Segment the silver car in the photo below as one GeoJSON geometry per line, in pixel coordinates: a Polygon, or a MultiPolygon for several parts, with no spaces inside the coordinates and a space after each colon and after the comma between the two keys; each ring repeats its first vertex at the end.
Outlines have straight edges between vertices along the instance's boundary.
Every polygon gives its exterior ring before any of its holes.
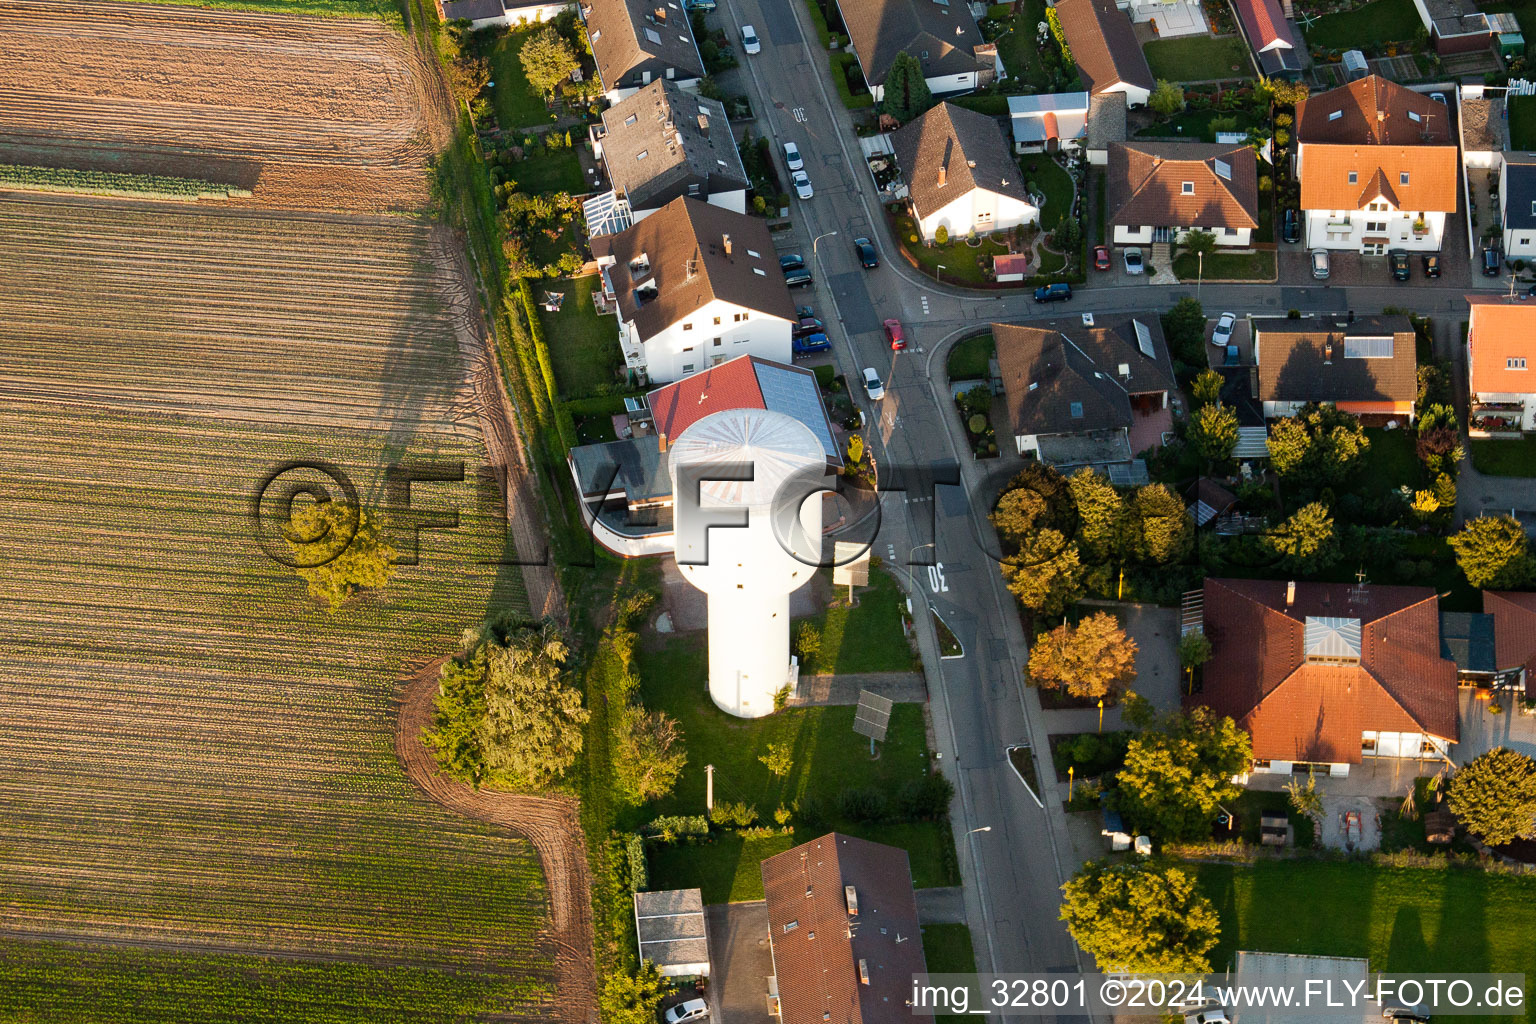
{"type": "Polygon", "coordinates": [[[1211,340],[1212,344],[1224,347],[1229,343],[1236,323],[1235,313],[1223,312],[1219,319],[1211,340]]]}
{"type": "Polygon", "coordinates": [[[1330,262],[1328,250],[1321,248],[1315,248],[1310,251],[1311,268],[1314,279],[1325,280],[1330,277],[1330,262]]]}
{"type": "Polygon", "coordinates": [[[864,388],[869,399],[877,402],[883,399],[885,392],[884,386],[875,369],[871,368],[865,368],[862,373],[864,388]]]}
{"type": "Polygon", "coordinates": [[[803,169],[804,165],[803,160],[797,146],[794,142],[790,141],[783,144],[783,149],[788,169],[794,171],[803,169]]]}
{"type": "Polygon", "coordinates": [[[708,1016],[708,1006],[704,999],[692,999],[670,1008],[664,1015],[664,1020],[669,1024],[683,1024],[687,1022],[702,1020],[708,1016]]]}
{"type": "Polygon", "coordinates": [[[761,44],[753,26],[749,25],[742,25],[741,34],[744,49],[747,54],[752,55],[761,53],[761,44]]]}
{"type": "Polygon", "coordinates": [[[809,178],[803,170],[793,171],[791,177],[797,196],[803,200],[812,198],[814,191],[809,178]]]}

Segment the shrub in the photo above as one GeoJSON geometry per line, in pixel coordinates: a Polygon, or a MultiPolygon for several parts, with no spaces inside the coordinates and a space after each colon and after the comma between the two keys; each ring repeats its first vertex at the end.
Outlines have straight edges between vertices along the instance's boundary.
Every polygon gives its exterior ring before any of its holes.
{"type": "Polygon", "coordinates": [[[949,233],[947,227],[941,224],[936,230],[935,235],[935,242],[939,245],[946,245],[949,240],[949,233]]]}
{"type": "Polygon", "coordinates": [[[938,820],[947,816],[954,793],[954,787],[945,776],[934,773],[923,778],[910,781],[903,788],[899,796],[898,803],[901,815],[908,820],[938,820]]]}
{"type": "Polygon", "coordinates": [[[666,815],[654,818],[646,827],[651,837],[668,843],[678,838],[705,836],[709,831],[709,820],[703,815],[684,816],[666,815]]]}
{"type": "Polygon", "coordinates": [[[853,822],[862,823],[874,823],[884,820],[887,814],[887,802],[884,794],[879,790],[865,787],[844,790],[838,797],[839,810],[843,817],[853,822]]]}
{"type": "Polygon", "coordinates": [[[775,821],[780,827],[784,827],[788,825],[791,818],[791,811],[785,806],[781,804],[776,809],[773,816],[775,821]]]}
{"type": "Polygon", "coordinates": [[[807,795],[799,800],[795,806],[795,810],[801,825],[811,831],[820,831],[828,825],[828,819],[826,809],[818,798],[812,795],[807,795]]]}
{"type": "Polygon", "coordinates": [[[802,668],[808,668],[814,665],[820,652],[822,643],[822,637],[820,629],[813,623],[809,621],[803,621],[797,626],[794,638],[794,649],[801,662],[802,668]]]}
{"type": "Polygon", "coordinates": [[[640,835],[631,833],[625,837],[626,853],[629,869],[629,884],[632,892],[642,892],[648,890],[648,868],[643,840],[640,835]]]}

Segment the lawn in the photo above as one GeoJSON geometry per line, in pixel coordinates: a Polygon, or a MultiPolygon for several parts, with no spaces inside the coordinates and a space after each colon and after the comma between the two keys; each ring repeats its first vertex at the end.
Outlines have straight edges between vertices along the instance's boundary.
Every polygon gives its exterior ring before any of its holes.
{"type": "MultiPolygon", "coordinates": [[[[1274,251],[1258,251],[1251,253],[1213,253],[1204,259],[1203,280],[1243,280],[1270,281],[1276,278],[1274,251]]],[[[1196,255],[1186,252],[1182,252],[1174,258],[1173,268],[1182,281],[1195,281],[1200,275],[1200,265],[1196,255]]]]}
{"type": "Polygon", "coordinates": [[[1376,0],[1360,7],[1327,15],[1315,21],[1305,33],[1307,43],[1314,47],[1341,50],[1415,39],[1424,26],[1412,0],[1376,0]]]}
{"type": "Polygon", "coordinates": [[[1365,428],[1364,433],[1370,444],[1362,466],[1355,478],[1357,493],[1375,495],[1395,489],[1405,483],[1412,484],[1421,478],[1422,470],[1416,454],[1413,438],[1406,429],[1388,430],[1384,428],[1365,428]]]}
{"type": "Polygon", "coordinates": [[[947,362],[947,375],[952,380],[986,380],[989,375],[989,361],[995,353],[995,343],[992,334],[988,333],[961,341],[952,347],[947,362]]]}
{"type": "Polygon", "coordinates": [[[615,317],[598,313],[591,300],[592,288],[601,286],[598,274],[581,278],[534,285],[535,298],[540,299],[545,290],[565,292],[565,298],[559,313],[539,311],[539,318],[546,338],[560,396],[566,399],[596,394],[601,386],[614,384],[623,367],[615,317]]]}
{"type": "Polygon", "coordinates": [[[920,269],[944,282],[981,286],[987,284],[993,256],[1008,252],[1008,244],[981,237],[978,247],[970,247],[963,238],[949,241],[946,245],[925,245],[922,241],[912,242],[914,236],[919,237],[914,221],[908,214],[891,215],[892,229],[905,251],[915,259],[920,269]]]}
{"type": "Polygon", "coordinates": [[[540,152],[529,155],[511,166],[511,174],[520,191],[532,194],[559,192],[565,192],[575,195],[583,193],[586,189],[577,152],[572,149],[564,149],[553,152],[540,152]]]}
{"type": "Polygon", "coordinates": [[[917,887],[958,884],[958,870],[948,822],[854,823],[840,818],[836,798],[846,789],[875,789],[892,798],[904,785],[922,778],[929,764],[921,704],[899,704],[894,707],[887,738],[872,761],[867,741],[853,732],[854,706],[790,708],[758,720],[739,719],[717,709],[706,693],[707,656],[702,637],[675,639],[662,649],[640,653],[641,696],[647,708],[664,711],[678,721],[689,759],[672,795],[648,807],[646,815],[703,813],[706,765],[714,765],[716,801],[743,801],[756,807],[762,819],[770,821],[777,806],[818,810],[815,826],[797,827],[796,833],[749,839],[729,833],[703,845],[651,846],[649,858],[653,888],[701,886],[706,902],[762,898],[758,865],[762,857],[835,830],[897,845],[908,850],[917,887]],[[795,752],[794,768],[786,779],[775,778],[759,760],[771,743],[791,745],[795,752]]]}
{"type": "MultiPolygon", "coordinates": [[[[491,67],[491,79],[496,85],[488,89],[500,126],[505,130],[525,129],[548,124],[553,118],[544,100],[530,85],[521,65],[519,54],[522,46],[536,29],[509,33],[496,40],[486,55],[491,67]]],[[[527,191],[540,191],[529,187],[527,191]]]]}
{"type": "MultiPolygon", "coordinates": [[[[924,957],[928,972],[932,974],[975,974],[976,967],[971,935],[967,924],[930,924],[922,927],[922,936],[924,957]]],[[[968,1019],[967,1015],[955,1014],[937,1014],[932,1018],[938,1024],[951,1024],[968,1019]]],[[[971,1002],[971,1006],[981,1006],[980,997],[981,993],[977,992],[971,1002]]]]}
{"type": "Polygon", "coordinates": [[[1036,42],[1036,25],[1046,20],[1043,0],[1023,0],[1009,30],[997,39],[998,53],[1010,77],[1028,83],[1030,92],[1048,92],[1051,82],[1049,73],[1040,58],[1040,48],[1036,42]]]}
{"type": "Polygon", "coordinates": [[[1475,469],[1480,473],[1487,475],[1511,477],[1536,477],[1536,435],[1528,435],[1520,439],[1474,439],[1469,441],[1469,454],[1475,469]]]}
{"type": "MultiPolygon", "coordinates": [[[[912,671],[917,666],[902,628],[901,617],[905,609],[905,598],[892,575],[888,571],[875,570],[870,573],[870,587],[854,590],[859,604],[855,607],[833,607],[818,615],[796,620],[814,622],[822,633],[822,645],[813,665],[808,666],[811,672],[840,674],[912,671]]],[[[836,587],[836,595],[846,599],[847,587],[836,587]]]]}
{"type": "Polygon", "coordinates": [[[1027,162],[1022,164],[1026,184],[1031,190],[1043,193],[1046,201],[1041,210],[1041,229],[1047,232],[1053,230],[1064,216],[1070,214],[1075,190],[1070,174],[1055,161],[1043,155],[1034,154],[1024,158],[1027,162]]]}
{"type": "Polygon", "coordinates": [[[1506,102],[1511,143],[1516,149],[1525,150],[1536,149],[1536,96],[1507,97],[1506,102]]]}
{"type": "Polygon", "coordinates": [[[1184,82],[1251,77],[1253,70],[1246,46],[1238,36],[1215,37],[1201,35],[1149,41],[1143,48],[1148,65],[1155,79],[1184,82]]]}
{"type": "Polygon", "coordinates": [[[1218,120],[1235,119],[1236,123],[1235,131],[1246,132],[1254,123],[1253,117],[1246,111],[1207,110],[1187,110],[1165,121],[1157,122],[1137,133],[1137,137],[1177,137],[1195,141],[1215,142],[1215,133],[1210,127],[1212,121],[1218,120]]]}
{"type": "Polygon", "coordinates": [[[1395,869],[1359,862],[1299,860],[1281,860],[1240,867],[1221,865],[1192,866],[1221,917],[1221,941],[1210,959],[1218,972],[1234,965],[1237,950],[1370,958],[1372,970],[1392,972],[1536,972],[1536,876],[1513,876],[1458,869],[1395,869]]]}

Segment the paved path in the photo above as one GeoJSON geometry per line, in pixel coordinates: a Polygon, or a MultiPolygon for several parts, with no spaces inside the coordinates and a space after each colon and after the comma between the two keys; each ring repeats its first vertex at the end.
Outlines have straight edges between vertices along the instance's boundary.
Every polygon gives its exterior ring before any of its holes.
{"type": "Polygon", "coordinates": [[[927,703],[928,691],[922,674],[915,672],[888,672],[884,673],[854,673],[835,675],[805,675],[800,677],[799,687],[790,704],[796,706],[835,705],[854,705],[858,703],[860,691],[866,689],[899,703],[911,702],[927,703]]]}
{"type": "Polygon", "coordinates": [[[915,891],[918,915],[921,924],[964,924],[966,920],[963,889],[957,886],[920,889],[915,891]]]}

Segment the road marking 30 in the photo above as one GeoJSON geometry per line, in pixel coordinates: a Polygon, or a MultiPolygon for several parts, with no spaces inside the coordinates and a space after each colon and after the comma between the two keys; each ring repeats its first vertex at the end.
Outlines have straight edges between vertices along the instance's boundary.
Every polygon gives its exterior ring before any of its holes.
{"type": "Polygon", "coordinates": [[[792,110],[795,120],[799,123],[805,123],[809,121],[804,107],[797,107],[792,110]]]}
{"type": "Polygon", "coordinates": [[[948,592],[948,586],[942,571],[942,563],[940,562],[928,567],[928,571],[930,586],[933,593],[941,593],[948,592]]]}

